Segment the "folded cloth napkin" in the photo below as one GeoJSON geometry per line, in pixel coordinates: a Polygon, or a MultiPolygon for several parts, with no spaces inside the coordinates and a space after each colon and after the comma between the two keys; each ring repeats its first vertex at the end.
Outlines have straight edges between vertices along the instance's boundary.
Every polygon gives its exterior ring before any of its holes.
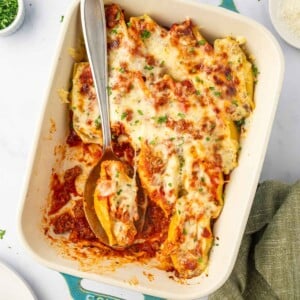
{"type": "Polygon", "coordinates": [[[300,299],[300,180],[293,185],[289,185],[273,181],[266,181],[259,185],[256,194],[237,260],[232,273],[224,285],[217,291],[209,297],[209,300],[238,299],[256,299],[260,300],[269,299],[285,299],[292,300],[300,299]]]}

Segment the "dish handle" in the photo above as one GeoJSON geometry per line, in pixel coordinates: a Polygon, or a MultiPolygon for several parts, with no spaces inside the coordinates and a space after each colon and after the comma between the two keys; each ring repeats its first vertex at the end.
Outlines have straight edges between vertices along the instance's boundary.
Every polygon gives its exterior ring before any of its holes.
{"type": "MultiPolygon", "coordinates": [[[[68,274],[62,273],[61,274],[64,278],[69,288],[70,293],[72,298],[75,300],[124,300],[124,299],[117,297],[101,293],[89,291],[85,289],[81,286],[81,278],[75,277],[68,274]]],[[[155,297],[148,295],[142,295],[144,296],[144,300],[164,300],[161,298],[155,297]]]]}
{"type": "MultiPolygon", "coordinates": [[[[89,291],[85,289],[81,286],[81,278],[76,277],[63,273],[61,273],[65,280],[69,288],[71,295],[74,300],[124,300],[121,298],[117,297],[100,293],[96,292],[89,291]]],[[[239,12],[237,9],[233,0],[222,0],[221,4],[219,6],[235,12],[239,12]]],[[[149,295],[142,295],[144,296],[144,300],[163,300],[163,298],[154,297],[149,295]]]]}
{"type": "Polygon", "coordinates": [[[222,0],[221,4],[219,6],[235,12],[240,12],[237,9],[233,0],[222,0]]]}

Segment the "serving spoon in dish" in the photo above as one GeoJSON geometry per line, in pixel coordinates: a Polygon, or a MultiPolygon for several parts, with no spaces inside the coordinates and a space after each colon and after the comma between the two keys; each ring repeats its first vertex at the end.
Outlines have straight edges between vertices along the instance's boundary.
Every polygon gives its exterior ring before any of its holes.
{"type": "MultiPolygon", "coordinates": [[[[111,245],[109,238],[95,211],[94,200],[94,195],[98,180],[100,176],[101,164],[105,161],[116,161],[124,163],[114,154],[112,144],[112,137],[110,127],[110,118],[108,92],[107,90],[108,82],[107,51],[105,14],[104,5],[102,0],[81,0],[81,18],[83,34],[88,58],[92,74],[98,103],[101,120],[103,142],[102,157],[96,165],[91,171],[86,182],[84,192],[84,209],[86,217],[91,229],[99,240],[103,243],[115,249],[123,249],[127,246],[117,244],[111,245]]],[[[138,213],[139,217],[135,224],[137,232],[141,232],[143,228],[147,206],[147,197],[144,193],[139,180],[137,172],[136,175],[137,197],[138,213]]]]}

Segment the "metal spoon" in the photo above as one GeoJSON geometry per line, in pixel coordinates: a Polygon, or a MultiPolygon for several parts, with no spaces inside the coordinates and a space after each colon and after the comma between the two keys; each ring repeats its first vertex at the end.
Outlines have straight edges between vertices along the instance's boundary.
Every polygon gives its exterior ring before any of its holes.
{"type": "MultiPolygon", "coordinates": [[[[97,164],[90,173],[86,182],[84,193],[84,209],[87,220],[92,230],[98,239],[105,244],[117,249],[125,248],[118,245],[109,245],[108,238],[96,214],[94,207],[94,193],[97,181],[100,176],[101,163],[106,160],[112,160],[121,161],[114,153],[112,147],[112,140],[110,128],[110,123],[109,104],[107,88],[108,84],[106,28],[104,4],[102,0],[81,0],[81,17],[82,27],[85,44],[93,78],[96,93],[100,112],[102,128],[103,142],[103,153],[101,158],[97,164]]],[[[143,228],[147,206],[147,198],[144,194],[137,176],[137,182],[138,190],[137,194],[138,204],[139,219],[135,224],[137,231],[141,232],[143,228]]]]}

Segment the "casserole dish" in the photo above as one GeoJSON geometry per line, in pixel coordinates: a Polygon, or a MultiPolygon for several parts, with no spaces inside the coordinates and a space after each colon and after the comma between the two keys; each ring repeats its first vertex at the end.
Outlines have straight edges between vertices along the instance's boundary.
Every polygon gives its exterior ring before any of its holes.
{"type": "Polygon", "coordinates": [[[225,190],[225,203],[222,213],[214,226],[214,236],[218,236],[218,246],[214,246],[211,252],[209,265],[207,273],[183,283],[173,278],[170,273],[153,268],[149,265],[143,265],[135,263],[124,265],[116,270],[99,273],[81,270],[76,261],[59,256],[56,249],[50,245],[42,230],[43,209],[46,205],[52,168],[56,163],[55,146],[63,143],[68,133],[68,115],[67,106],[61,104],[57,92],[61,88],[68,89],[74,61],[69,55],[68,49],[76,46],[81,33],[79,6],[79,1],[74,2],[66,17],[45,100],[45,104],[27,177],[19,219],[19,226],[22,239],[27,249],[39,262],[48,267],[58,271],[76,276],[136,290],[143,293],[166,298],[179,299],[192,299],[204,296],[213,292],[223,284],[230,274],[234,264],[252,203],[263,162],[280,92],[283,75],[283,59],[281,51],[275,39],[265,28],[249,19],[223,9],[188,1],[172,0],[159,1],[155,0],[144,2],[133,0],[118,0],[114,2],[120,5],[131,16],[147,13],[160,24],[167,26],[190,17],[201,29],[204,36],[211,42],[215,38],[228,35],[245,37],[247,41],[247,52],[255,57],[255,63],[258,67],[260,72],[255,90],[255,101],[256,105],[246,137],[242,142],[242,148],[239,159],[239,165],[231,175],[231,179],[225,190]],[[150,280],[144,273],[153,275],[150,280]]]}

